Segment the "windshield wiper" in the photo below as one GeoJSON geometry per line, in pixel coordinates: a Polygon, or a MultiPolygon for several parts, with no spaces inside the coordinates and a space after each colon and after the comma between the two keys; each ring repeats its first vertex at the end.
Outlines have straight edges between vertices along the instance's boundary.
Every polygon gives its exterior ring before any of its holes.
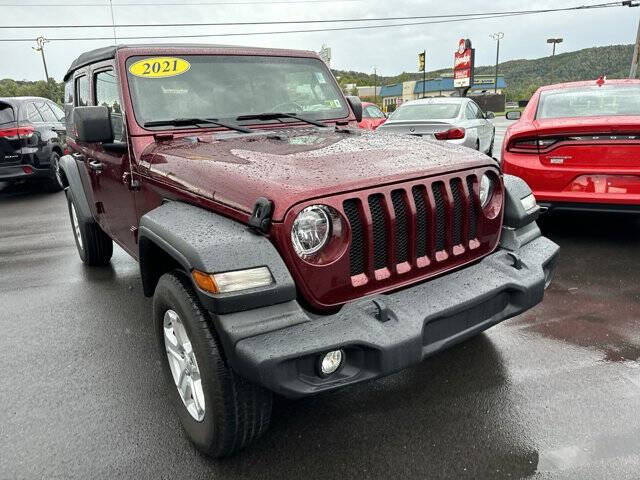
{"type": "Polygon", "coordinates": [[[268,113],[251,114],[247,115],[243,115],[236,117],[236,121],[251,120],[255,119],[262,120],[274,120],[282,118],[290,118],[317,126],[322,127],[329,127],[326,124],[304,117],[298,115],[293,113],[275,112],[266,112],[268,113]]]}
{"type": "Polygon", "coordinates": [[[173,126],[185,126],[192,125],[197,127],[201,124],[209,124],[223,127],[244,133],[253,133],[251,129],[234,124],[224,122],[214,118],[176,118],[177,119],[151,121],[144,123],[144,127],[166,126],[170,125],[173,126]]]}

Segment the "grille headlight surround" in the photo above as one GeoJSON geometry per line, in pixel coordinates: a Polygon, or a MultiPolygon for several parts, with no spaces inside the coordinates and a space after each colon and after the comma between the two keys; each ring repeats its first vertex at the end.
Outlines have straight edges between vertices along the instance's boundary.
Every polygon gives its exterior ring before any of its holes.
{"type": "Polygon", "coordinates": [[[479,192],[480,202],[483,209],[488,206],[491,200],[494,188],[494,181],[491,175],[486,173],[482,175],[479,188],[479,192]]]}
{"type": "Polygon", "coordinates": [[[333,233],[336,223],[340,223],[340,216],[336,214],[334,215],[330,208],[324,205],[312,205],[303,209],[296,217],[291,228],[291,240],[294,250],[299,257],[306,258],[317,253],[326,246],[333,233]]]}

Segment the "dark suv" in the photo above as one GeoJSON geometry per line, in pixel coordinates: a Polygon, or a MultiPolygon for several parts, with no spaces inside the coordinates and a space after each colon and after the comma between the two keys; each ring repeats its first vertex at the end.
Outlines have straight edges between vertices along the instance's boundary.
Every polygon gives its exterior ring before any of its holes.
{"type": "Polygon", "coordinates": [[[64,187],[59,170],[59,160],[65,151],[66,133],[64,112],[59,106],[46,98],[34,97],[0,97],[0,182],[13,182],[34,179],[42,180],[47,190],[56,192],[64,187]]]}
{"type": "Polygon", "coordinates": [[[144,295],[154,297],[152,318],[171,397],[187,434],[199,449],[213,456],[228,455],[262,435],[269,423],[273,392],[296,399],[394,373],[540,303],[554,271],[559,247],[542,235],[535,222],[540,210],[526,183],[515,177],[503,175],[494,159],[469,149],[416,137],[374,133],[356,128],[363,112],[358,98],[344,97],[330,71],[314,52],[227,46],[112,46],[82,54],[66,72],[68,116],[73,125],[68,141],[73,153],[61,159],[72,226],[80,258],[89,266],[109,263],[114,241],[139,262],[144,295]]]}

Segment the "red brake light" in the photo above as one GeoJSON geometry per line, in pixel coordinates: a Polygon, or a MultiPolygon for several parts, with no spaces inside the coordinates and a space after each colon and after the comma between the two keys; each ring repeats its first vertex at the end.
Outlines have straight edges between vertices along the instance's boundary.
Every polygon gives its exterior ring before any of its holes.
{"type": "Polygon", "coordinates": [[[555,138],[524,138],[522,139],[516,139],[510,142],[507,147],[507,151],[517,153],[537,153],[542,150],[546,150],[559,140],[555,138]]]}
{"type": "Polygon", "coordinates": [[[435,138],[439,140],[448,140],[461,139],[465,137],[465,129],[460,127],[452,128],[448,130],[442,132],[438,132],[434,134],[435,138]]]}
{"type": "Polygon", "coordinates": [[[0,129],[0,137],[6,138],[9,140],[16,140],[22,137],[27,138],[34,134],[35,130],[33,126],[22,126],[15,128],[10,128],[0,129]]]}

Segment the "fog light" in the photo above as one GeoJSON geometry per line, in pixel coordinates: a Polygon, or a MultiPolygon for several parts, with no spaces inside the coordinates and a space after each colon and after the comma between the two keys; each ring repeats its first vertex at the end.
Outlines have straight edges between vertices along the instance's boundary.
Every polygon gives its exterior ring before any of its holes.
{"type": "Polygon", "coordinates": [[[32,167],[28,166],[23,166],[22,168],[24,173],[27,174],[32,174],[33,172],[33,171],[32,167]]]}
{"type": "Polygon", "coordinates": [[[341,366],[343,362],[344,355],[342,350],[334,350],[336,351],[331,351],[323,355],[320,359],[319,368],[321,376],[327,376],[332,374],[336,372],[341,366]]]}

